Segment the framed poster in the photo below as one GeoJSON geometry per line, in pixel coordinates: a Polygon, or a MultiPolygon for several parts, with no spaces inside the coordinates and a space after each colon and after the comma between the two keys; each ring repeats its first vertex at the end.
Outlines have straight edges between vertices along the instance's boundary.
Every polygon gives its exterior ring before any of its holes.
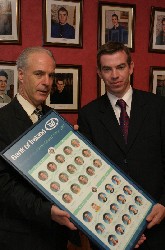
{"type": "Polygon", "coordinates": [[[0,3],[0,44],[20,44],[21,42],[21,26],[20,7],[20,0],[1,0],[0,3]]]}
{"type": "Polygon", "coordinates": [[[149,88],[150,92],[151,92],[158,95],[163,96],[165,97],[165,67],[151,66],[150,69],[149,84],[149,88]]]}
{"type": "Polygon", "coordinates": [[[47,105],[57,110],[58,112],[63,113],[73,113],[77,112],[80,107],[81,100],[81,87],[82,69],[81,65],[62,65],[58,64],[60,65],[56,65],[54,82],[53,83],[52,88],[50,94],[47,99],[46,102],[47,105]]]}
{"type": "Polygon", "coordinates": [[[113,3],[103,2],[99,2],[98,11],[98,47],[109,41],[120,42],[124,43],[126,45],[130,48],[131,52],[135,50],[134,39],[135,27],[135,23],[136,5],[132,4],[131,5],[125,4],[113,3]]]}
{"type": "Polygon", "coordinates": [[[0,107],[1,107],[5,105],[11,101],[16,94],[17,93],[18,85],[18,76],[16,62],[12,61],[13,62],[0,61],[0,107]]]}
{"type": "Polygon", "coordinates": [[[82,47],[82,31],[83,33],[82,24],[82,10],[83,0],[69,0],[63,1],[47,0],[43,0],[43,45],[49,46],[72,47],[82,47]]]}
{"type": "Polygon", "coordinates": [[[147,224],[146,217],[150,212],[155,202],[131,179],[94,146],[53,110],[52,110],[40,120],[1,153],[2,157],[49,200],[61,209],[68,211],[74,224],[81,230],[95,243],[102,249],[109,250],[113,245],[113,249],[124,249],[129,250],[133,248],[141,235],[147,224]]]}
{"type": "Polygon", "coordinates": [[[150,30],[149,47],[149,52],[161,53],[165,53],[165,8],[155,7],[151,7],[150,24],[151,22],[150,30]]]}

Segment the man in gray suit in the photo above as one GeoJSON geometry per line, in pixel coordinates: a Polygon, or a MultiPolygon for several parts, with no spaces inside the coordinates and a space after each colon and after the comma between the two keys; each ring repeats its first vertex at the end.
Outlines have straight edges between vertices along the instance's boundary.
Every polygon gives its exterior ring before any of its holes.
{"type": "Polygon", "coordinates": [[[133,89],[130,85],[129,79],[133,71],[134,65],[128,48],[122,44],[117,42],[110,42],[101,46],[98,52],[97,57],[98,74],[104,81],[106,88],[106,94],[88,104],[80,110],[78,119],[79,131],[83,133],[90,140],[106,155],[124,171],[128,175],[154,198],[157,202],[146,219],[148,221],[147,230],[145,231],[146,241],[140,247],[140,249],[151,250],[165,250],[165,242],[164,238],[165,232],[165,147],[165,99],[156,95],[142,91],[133,89]],[[129,118],[129,124],[127,140],[125,140],[120,127],[120,108],[116,103],[118,99],[123,99],[126,104],[126,111],[129,118]]]}
{"type": "MultiPolygon", "coordinates": [[[[67,243],[71,231],[76,229],[74,225],[69,221],[70,215],[66,212],[61,210],[46,199],[31,185],[8,164],[4,160],[0,159],[0,248],[4,250],[63,250],[67,249],[67,243]]],[[[19,91],[16,97],[8,104],[4,107],[0,109],[0,151],[1,151],[16,139],[38,120],[38,116],[34,112],[36,108],[40,109],[44,115],[50,108],[44,104],[45,101],[50,92],[54,77],[55,63],[55,59],[50,51],[41,47],[32,47],[24,50],[19,57],[17,61],[19,84],[19,91]]]]}

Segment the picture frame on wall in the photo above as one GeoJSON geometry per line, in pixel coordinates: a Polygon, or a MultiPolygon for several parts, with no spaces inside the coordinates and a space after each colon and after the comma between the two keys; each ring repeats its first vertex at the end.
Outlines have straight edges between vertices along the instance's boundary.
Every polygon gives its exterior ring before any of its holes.
{"type": "Polygon", "coordinates": [[[163,96],[165,97],[165,67],[152,66],[150,67],[149,84],[149,91],[153,93],[158,95],[163,96]]]}
{"type": "Polygon", "coordinates": [[[151,27],[150,25],[149,42],[149,52],[161,53],[165,53],[165,8],[157,7],[153,7],[152,5],[151,10],[150,19],[151,27]]]}
{"type": "MultiPolygon", "coordinates": [[[[106,92],[105,84],[103,80],[104,79],[101,79],[97,74],[97,96],[99,97],[105,94],[106,92]]],[[[133,74],[131,74],[130,79],[130,83],[133,88],[133,74]]]]}
{"type": "Polygon", "coordinates": [[[18,76],[16,62],[13,61],[9,62],[4,61],[0,61],[0,86],[2,83],[3,89],[1,86],[0,97],[0,108],[5,105],[7,104],[13,99],[17,92],[18,86],[18,76]],[[4,84],[5,81],[5,86],[4,84]]]}
{"type": "Polygon", "coordinates": [[[20,0],[1,0],[0,3],[0,17],[1,15],[0,24],[0,44],[21,44],[21,27],[20,8],[20,0]]]}
{"type": "Polygon", "coordinates": [[[81,91],[82,71],[82,66],[80,65],[66,65],[58,64],[56,67],[54,80],[50,94],[46,100],[46,104],[51,107],[58,111],[60,113],[76,113],[80,107],[81,99],[81,95],[80,97],[81,91]]]}
{"type": "Polygon", "coordinates": [[[82,18],[83,0],[69,0],[63,1],[47,0],[43,0],[43,45],[49,46],[72,47],[82,47],[82,35],[83,31],[82,26],[82,18]]]}
{"type": "Polygon", "coordinates": [[[98,11],[98,47],[99,47],[109,41],[120,42],[125,43],[123,44],[127,45],[130,50],[131,51],[135,51],[134,35],[135,33],[135,25],[136,5],[134,4],[121,4],[117,3],[99,2],[98,11]]]}

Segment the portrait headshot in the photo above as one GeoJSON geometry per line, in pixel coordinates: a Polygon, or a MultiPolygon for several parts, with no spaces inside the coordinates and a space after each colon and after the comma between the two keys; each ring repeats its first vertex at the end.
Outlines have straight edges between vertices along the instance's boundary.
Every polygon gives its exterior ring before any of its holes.
{"type": "MultiPolygon", "coordinates": [[[[13,97],[12,97],[14,93],[15,92],[11,93],[10,91],[10,88],[8,82],[8,75],[6,71],[4,70],[0,70],[0,103],[6,103],[6,104],[10,102],[13,97]]],[[[13,92],[14,90],[14,84],[13,86],[13,92]]]]}
{"type": "Polygon", "coordinates": [[[75,156],[74,162],[78,165],[83,165],[84,163],[84,161],[82,157],[81,156],[77,156],[76,158],[75,156]]]}
{"type": "Polygon", "coordinates": [[[71,73],[55,73],[55,75],[51,90],[50,95],[50,104],[73,104],[73,74],[71,73]]]}
{"type": "Polygon", "coordinates": [[[71,147],[69,146],[65,146],[63,150],[63,151],[66,155],[70,155],[72,152],[73,151],[71,147]]]}
{"type": "Polygon", "coordinates": [[[104,204],[107,200],[107,198],[106,194],[101,192],[101,193],[98,194],[98,197],[99,201],[103,202],[104,204]]]}
{"type": "Polygon", "coordinates": [[[100,159],[94,159],[93,161],[93,165],[98,168],[100,168],[102,165],[102,163],[100,159]]]}
{"type": "Polygon", "coordinates": [[[125,204],[126,200],[124,195],[120,194],[117,196],[117,201],[121,204],[125,204]]]}
{"type": "Polygon", "coordinates": [[[90,157],[91,155],[91,151],[88,149],[83,149],[82,152],[83,156],[86,157],[90,157]]]}
{"type": "Polygon", "coordinates": [[[64,163],[65,161],[65,157],[63,155],[59,154],[58,153],[55,157],[55,160],[59,163],[64,163]]]}
{"type": "Polygon", "coordinates": [[[49,162],[47,165],[47,169],[52,172],[53,172],[57,169],[57,165],[53,162],[49,162]]]}
{"type": "Polygon", "coordinates": [[[158,16],[158,18],[156,28],[156,34],[157,32],[156,41],[156,45],[165,45],[165,14],[164,17],[160,16],[162,17],[158,16]]]}
{"type": "Polygon", "coordinates": [[[103,218],[104,222],[108,224],[112,223],[113,219],[112,215],[109,213],[105,213],[103,216],[103,218]]]}
{"type": "Polygon", "coordinates": [[[136,215],[138,212],[138,210],[135,205],[130,205],[129,208],[130,213],[134,215],[136,215]]]}
{"type": "Polygon", "coordinates": [[[71,145],[74,147],[79,147],[80,145],[80,143],[78,139],[72,139],[71,141],[71,145]]]}
{"type": "Polygon", "coordinates": [[[83,175],[80,175],[78,178],[79,182],[84,185],[88,183],[88,179],[87,176],[83,175]]]}
{"type": "Polygon", "coordinates": [[[93,218],[92,213],[88,212],[90,211],[85,211],[83,214],[83,220],[86,222],[91,222],[93,218]]]}
{"type": "Polygon", "coordinates": [[[129,225],[131,222],[131,218],[128,214],[124,214],[122,217],[122,220],[124,224],[129,225]]]}
{"type": "Polygon", "coordinates": [[[78,184],[74,183],[75,184],[72,184],[70,188],[73,193],[78,194],[81,190],[80,186],[78,184]]]}
{"type": "Polygon", "coordinates": [[[71,203],[73,199],[72,195],[69,193],[64,193],[62,196],[63,201],[67,203],[71,203]]]}
{"type": "Polygon", "coordinates": [[[54,4],[51,4],[51,37],[54,38],[60,38],[71,39],[75,39],[75,6],[71,6],[67,5],[62,6],[54,4]]]}
{"type": "Polygon", "coordinates": [[[74,174],[77,170],[77,169],[73,164],[69,164],[67,167],[67,171],[71,174],[74,174]]]}
{"type": "Polygon", "coordinates": [[[117,204],[113,203],[110,205],[110,209],[112,213],[117,213],[119,209],[119,206],[117,204]]]}
{"type": "Polygon", "coordinates": [[[50,189],[55,192],[59,191],[60,189],[60,184],[56,182],[52,182],[50,185],[50,189]]]}
{"type": "Polygon", "coordinates": [[[38,178],[43,181],[47,180],[48,178],[48,173],[45,171],[40,171],[38,174],[38,178]]]}
{"type": "Polygon", "coordinates": [[[100,210],[101,207],[95,203],[92,203],[91,206],[93,210],[94,208],[95,212],[101,211],[100,210]]]}
{"type": "Polygon", "coordinates": [[[93,176],[95,173],[95,169],[93,167],[89,166],[86,168],[86,173],[91,176],[93,176]]]}
{"type": "Polygon", "coordinates": [[[125,230],[124,226],[120,224],[119,224],[115,226],[115,230],[117,234],[122,235],[124,234],[125,230]]]}
{"type": "Polygon", "coordinates": [[[127,186],[124,186],[123,190],[126,195],[131,195],[132,193],[132,188],[131,190],[130,186],[126,185],[127,186]]]}
{"type": "Polygon", "coordinates": [[[142,197],[140,196],[136,196],[135,199],[135,203],[140,206],[144,205],[143,204],[142,197]]]}
{"type": "Polygon", "coordinates": [[[51,154],[49,155],[54,154],[55,154],[55,150],[54,147],[50,147],[49,149],[48,147],[48,154],[51,154]]]}
{"type": "Polygon", "coordinates": [[[104,233],[105,229],[105,227],[102,223],[98,223],[97,225],[96,223],[95,229],[98,234],[100,234],[104,233]]]}
{"type": "Polygon", "coordinates": [[[60,173],[59,176],[59,180],[62,182],[67,182],[69,179],[68,175],[65,173],[60,173]]]}
{"type": "Polygon", "coordinates": [[[106,184],[105,186],[105,190],[109,193],[113,193],[114,192],[114,188],[112,184],[106,184]]]}
{"type": "Polygon", "coordinates": [[[113,176],[112,177],[112,182],[117,185],[118,185],[122,182],[121,181],[119,177],[120,176],[115,175],[113,176]]]}
{"type": "Polygon", "coordinates": [[[164,96],[165,98],[165,75],[157,75],[157,81],[156,90],[156,94],[160,96],[164,96]]]}
{"type": "Polygon", "coordinates": [[[118,240],[116,236],[114,235],[109,235],[108,237],[108,241],[111,246],[116,246],[118,244],[118,240]]]}
{"type": "Polygon", "coordinates": [[[105,38],[105,42],[111,41],[114,42],[121,42],[125,44],[128,44],[128,26],[129,12],[125,12],[117,10],[116,11],[108,10],[106,12],[106,23],[105,38]]]}

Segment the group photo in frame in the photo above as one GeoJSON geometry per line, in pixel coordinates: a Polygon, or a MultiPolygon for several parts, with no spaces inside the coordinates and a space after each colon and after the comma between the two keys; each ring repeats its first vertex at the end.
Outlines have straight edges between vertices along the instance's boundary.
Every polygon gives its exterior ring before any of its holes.
{"type": "Polygon", "coordinates": [[[157,7],[153,7],[152,5],[151,9],[150,22],[151,23],[149,37],[149,52],[161,53],[165,53],[165,8],[157,7]]]}
{"type": "Polygon", "coordinates": [[[132,4],[130,5],[126,4],[112,3],[103,2],[99,2],[98,13],[98,47],[109,41],[120,42],[125,43],[123,44],[127,45],[131,52],[135,50],[134,39],[135,27],[135,23],[136,5],[132,4]]]}
{"type": "Polygon", "coordinates": [[[52,87],[50,94],[47,99],[46,102],[47,105],[55,109],[60,113],[76,113],[80,107],[81,100],[80,99],[81,86],[82,70],[82,66],[80,65],[60,65],[60,64],[56,66],[55,75],[52,87]]]}
{"type": "Polygon", "coordinates": [[[0,108],[5,105],[7,104],[13,99],[17,92],[18,86],[18,76],[16,62],[10,62],[0,61],[0,108]]]}
{"type": "Polygon", "coordinates": [[[82,8],[83,0],[71,0],[61,1],[47,0],[43,0],[43,45],[49,46],[72,47],[82,47],[82,8]]]}
{"type": "Polygon", "coordinates": [[[1,0],[0,3],[0,44],[20,44],[21,42],[20,20],[20,0],[1,0]]]}
{"type": "Polygon", "coordinates": [[[164,96],[165,98],[165,67],[151,66],[150,69],[149,86],[150,92],[151,92],[157,95],[164,96]]]}

